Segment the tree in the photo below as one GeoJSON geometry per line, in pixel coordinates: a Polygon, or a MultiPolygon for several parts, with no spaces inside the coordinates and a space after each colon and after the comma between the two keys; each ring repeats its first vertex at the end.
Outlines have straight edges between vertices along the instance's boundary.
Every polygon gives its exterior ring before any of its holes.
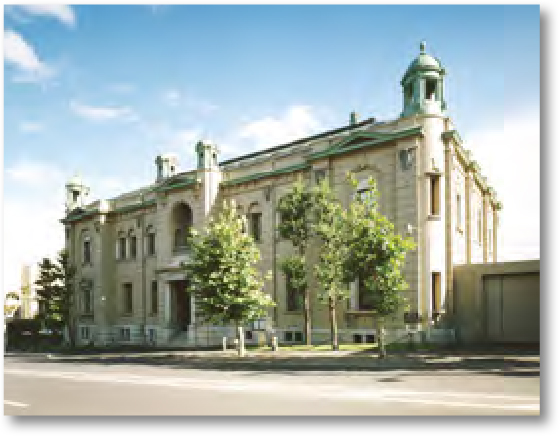
{"type": "Polygon", "coordinates": [[[60,331],[64,326],[68,327],[71,346],[73,347],[75,339],[74,330],[74,323],[72,317],[72,307],[74,299],[74,294],[73,279],[75,272],[75,268],[69,264],[68,253],[63,249],[59,254],[55,263],[48,258],[44,258],[39,264],[39,276],[35,283],[37,287],[37,293],[41,310],[37,316],[44,322],[45,326],[51,329],[60,331]]]}
{"type": "MultiPolygon", "coordinates": [[[[406,302],[402,295],[402,291],[408,287],[402,273],[406,252],[414,248],[414,242],[409,237],[405,239],[395,233],[393,224],[378,211],[378,202],[379,194],[374,180],[370,178],[368,191],[355,197],[345,215],[345,227],[346,231],[345,244],[348,250],[344,268],[346,282],[358,280],[366,293],[369,294],[372,310],[376,312],[376,324],[379,352],[379,357],[384,358],[386,354],[384,338],[384,321],[387,316],[396,313],[406,302]]],[[[351,183],[356,186],[356,180],[351,178],[351,183]]]]}
{"type": "Polygon", "coordinates": [[[225,202],[223,209],[218,215],[216,220],[212,220],[201,235],[192,229],[192,262],[183,265],[192,282],[192,291],[197,298],[197,309],[205,320],[212,322],[235,323],[239,342],[239,355],[244,356],[244,347],[243,324],[266,316],[268,308],[274,305],[271,297],[263,292],[264,281],[255,267],[260,258],[260,253],[252,237],[243,232],[244,222],[237,215],[234,201],[229,203],[225,202]]]}
{"type": "Polygon", "coordinates": [[[344,272],[345,262],[348,255],[348,250],[345,239],[347,233],[345,216],[346,214],[341,205],[334,197],[326,180],[323,180],[321,184],[315,188],[313,193],[316,200],[315,207],[315,220],[316,234],[320,237],[321,243],[318,262],[314,268],[315,275],[320,286],[318,294],[319,300],[327,303],[329,308],[329,316],[331,331],[331,343],[333,351],[338,349],[338,333],[336,317],[336,303],[345,300],[349,297],[348,285],[344,280],[346,276],[344,272]]]}
{"type": "MultiPolygon", "coordinates": [[[[314,223],[313,208],[315,204],[312,193],[306,189],[302,180],[298,179],[290,192],[280,198],[277,206],[277,210],[280,215],[280,222],[277,227],[279,234],[282,238],[288,239],[296,249],[299,259],[303,260],[304,267],[303,270],[307,270],[305,254],[314,232],[314,223]]],[[[304,299],[304,310],[305,340],[307,345],[311,345],[310,295],[307,279],[303,280],[298,280],[300,286],[297,288],[303,293],[304,299]]]]}

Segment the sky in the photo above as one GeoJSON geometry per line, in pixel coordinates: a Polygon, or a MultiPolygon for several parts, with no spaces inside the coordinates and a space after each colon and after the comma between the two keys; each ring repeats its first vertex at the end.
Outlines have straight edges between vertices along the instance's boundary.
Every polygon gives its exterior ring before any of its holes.
{"type": "Polygon", "coordinates": [[[63,246],[64,183],[77,172],[91,188],[90,199],[109,198],[154,181],[156,154],[171,151],[179,156],[179,170],[194,169],[194,144],[202,138],[218,143],[222,160],[348,124],[349,112],[386,121],[397,118],[402,108],[400,78],[419,51],[419,41],[426,40],[427,52],[439,58],[446,70],[445,93],[450,118],[505,206],[500,217],[499,260],[540,258],[540,15],[539,6],[323,6],[84,6],[4,6],[3,271],[4,292],[19,288],[21,265],[37,263],[44,256],[54,256],[63,246]]]}

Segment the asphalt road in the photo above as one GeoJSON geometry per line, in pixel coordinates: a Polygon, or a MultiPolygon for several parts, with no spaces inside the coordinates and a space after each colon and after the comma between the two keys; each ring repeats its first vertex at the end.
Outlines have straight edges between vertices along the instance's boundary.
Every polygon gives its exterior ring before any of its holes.
{"type": "Polygon", "coordinates": [[[449,369],[407,369],[400,366],[388,369],[338,368],[297,370],[297,364],[289,367],[245,366],[228,369],[228,365],[194,365],[186,359],[186,365],[170,365],[161,360],[156,363],[149,360],[49,359],[44,356],[16,355],[4,358],[4,415],[314,415],[539,415],[540,407],[539,372],[503,371],[499,368],[483,370],[454,366],[449,369]]]}

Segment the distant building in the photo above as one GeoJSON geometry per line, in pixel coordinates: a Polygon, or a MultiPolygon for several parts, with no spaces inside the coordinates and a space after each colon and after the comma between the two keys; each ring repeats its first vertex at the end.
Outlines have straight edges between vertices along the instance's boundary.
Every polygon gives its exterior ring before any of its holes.
{"type": "MultiPolygon", "coordinates": [[[[78,177],[67,183],[67,215],[63,220],[70,259],[76,266],[78,341],[103,344],[151,342],[160,345],[202,345],[219,344],[226,328],[199,324],[194,299],[182,290],[189,287],[189,278],[180,267],[181,262],[189,262],[188,227],[201,229],[225,199],[235,199],[240,213],[248,218],[248,228],[261,250],[260,268],[273,271],[273,280],[266,283],[265,288],[277,304],[266,319],[248,327],[248,342],[256,340],[263,328],[272,329],[282,343],[303,341],[302,300],[289,288],[279,266],[280,260],[293,252],[292,244],[279,238],[276,229],[279,217],[276,211],[278,200],[289,191],[298,176],[311,186],[325,177],[342,203],[347,206],[351,198],[366,188],[369,176],[376,178],[381,195],[380,209],[394,224],[397,232],[412,235],[418,247],[408,254],[404,271],[409,287],[406,293],[410,306],[409,313],[398,313],[390,322],[391,335],[405,333],[405,321],[424,331],[443,331],[451,325],[455,309],[453,265],[496,262],[500,203],[477,163],[463,146],[461,138],[445,111],[444,87],[445,71],[440,61],[426,53],[422,43],[420,53],[412,62],[402,78],[402,112],[393,120],[381,122],[371,118],[360,121],[353,112],[349,123],[336,129],[231,159],[220,161],[218,145],[203,140],[196,144],[197,168],[179,173],[177,156],[157,155],[154,183],[111,199],[87,203],[86,197],[89,190],[78,177]],[[345,180],[347,172],[353,172],[360,182],[356,193],[345,180]]],[[[338,311],[341,341],[374,341],[374,315],[367,296],[357,283],[353,283],[349,302],[338,311]]],[[[313,342],[329,340],[328,309],[315,299],[316,283],[311,279],[313,342]]]]}

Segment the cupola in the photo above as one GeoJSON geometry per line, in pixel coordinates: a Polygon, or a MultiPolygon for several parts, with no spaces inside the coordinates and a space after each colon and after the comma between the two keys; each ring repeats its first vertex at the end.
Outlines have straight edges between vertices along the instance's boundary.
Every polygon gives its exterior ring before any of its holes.
{"type": "Polygon", "coordinates": [[[420,53],[411,63],[405,73],[401,81],[403,89],[403,110],[400,116],[404,117],[416,114],[428,114],[441,115],[445,111],[446,105],[443,95],[444,86],[443,79],[445,75],[445,70],[442,66],[439,60],[426,53],[426,46],[425,42],[421,42],[420,47],[420,53]]]}

